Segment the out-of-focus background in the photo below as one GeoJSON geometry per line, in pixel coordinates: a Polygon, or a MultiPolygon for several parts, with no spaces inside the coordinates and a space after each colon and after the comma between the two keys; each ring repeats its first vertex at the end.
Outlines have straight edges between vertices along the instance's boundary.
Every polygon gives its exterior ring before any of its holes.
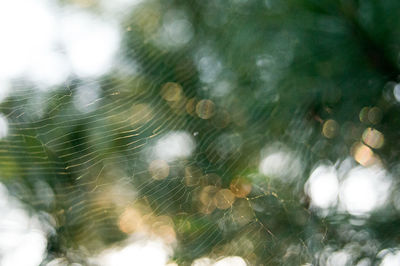
{"type": "Polygon", "coordinates": [[[348,0],[263,0],[162,0],[2,0],[0,4],[0,266],[65,265],[170,265],[237,265],[376,265],[391,266],[400,265],[400,82],[400,1],[348,0]]]}

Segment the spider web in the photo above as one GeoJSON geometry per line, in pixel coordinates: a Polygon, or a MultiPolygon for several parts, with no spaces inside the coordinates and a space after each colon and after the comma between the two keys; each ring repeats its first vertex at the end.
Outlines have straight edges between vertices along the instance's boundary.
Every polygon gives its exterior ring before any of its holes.
{"type": "MultiPolygon", "coordinates": [[[[311,162],[321,158],[344,158],[347,154],[348,142],[338,142],[335,148],[321,136],[321,130],[316,122],[320,114],[329,116],[331,111],[310,110],[310,106],[319,101],[336,107],[338,114],[347,107],[335,105],[340,97],[332,86],[362,86],[367,70],[351,77],[344,76],[337,84],[327,84],[311,78],[306,69],[313,60],[302,58],[308,54],[306,47],[295,44],[318,31],[329,39],[320,41],[311,57],[331,60],[328,47],[334,49],[351,48],[346,55],[358,59],[359,51],[349,43],[342,22],[321,18],[324,27],[307,22],[301,32],[291,16],[285,23],[277,14],[286,14],[286,5],[271,1],[256,3],[232,0],[229,4],[192,2],[197,8],[190,8],[190,4],[151,1],[138,4],[125,10],[110,11],[111,16],[120,16],[121,45],[110,70],[98,77],[71,75],[56,89],[45,91],[29,80],[17,80],[12,83],[13,92],[0,106],[8,129],[0,143],[1,177],[11,193],[29,206],[52,228],[47,236],[47,256],[44,263],[60,259],[72,262],[102,264],[102,254],[111,247],[151,239],[159,241],[169,253],[164,262],[189,264],[197,259],[198,265],[207,265],[226,257],[236,260],[235,265],[271,265],[284,263],[297,265],[313,262],[315,254],[324,247],[323,240],[328,237],[327,225],[308,209],[308,199],[304,194],[304,173],[311,171],[311,162]],[[253,23],[244,24],[252,15],[256,18],[253,23]],[[321,96],[315,88],[325,87],[321,96]],[[327,146],[333,155],[324,155],[327,146]],[[263,156],[270,159],[260,166],[263,156]],[[283,29],[275,28],[278,23],[283,23],[283,29]],[[297,90],[304,85],[312,89],[297,90]],[[237,32],[238,25],[243,25],[241,31],[237,32]],[[244,47],[251,52],[240,52],[244,47]],[[293,99],[294,92],[300,100],[293,99]]],[[[75,5],[107,17],[99,3],[76,1],[75,5]]],[[[378,75],[371,74],[372,90],[379,86],[378,75]]],[[[322,75],[329,75],[329,67],[322,68],[322,75]]]]}

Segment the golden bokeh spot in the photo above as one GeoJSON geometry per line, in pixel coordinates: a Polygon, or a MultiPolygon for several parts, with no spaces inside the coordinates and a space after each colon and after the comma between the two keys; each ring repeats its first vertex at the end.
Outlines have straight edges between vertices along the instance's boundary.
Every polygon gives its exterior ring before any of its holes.
{"type": "Polygon", "coordinates": [[[198,102],[196,106],[196,112],[199,117],[203,119],[208,119],[212,117],[214,113],[215,105],[211,100],[206,100],[206,99],[198,102]]]}
{"type": "Polygon", "coordinates": [[[220,209],[227,209],[231,207],[235,200],[235,196],[230,189],[222,189],[218,191],[214,197],[214,202],[216,207],[220,209]]]}
{"type": "Polygon", "coordinates": [[[360,112],[359,114],[359,118],[362,123],[369,123],[368,115],[370,108],[368,107],[363,107],[360,112]]]}
{"type": "Polygon", "coordinates": [[[368,112],[368,120],[373,124],[377,124],[381,121],[382,117],[382,113],[381,109],[377,107],[372,107],[368,112]]]}
{"type": "Polygon", "coordinates": [[[236,197],[240,198],[244,198],[250,193],[252,189],[252,185],[250,181],[251,180],[246,179],[242,177],[237,177],[231,181],[230,188],[230,189],[234,194],[236,197]]]}
{"type": "Polygon", "coordinates": [[[161,225],[161,226],[157,228],[153,231],[155,235],[159,236],[160,237],[164,240],[165,243],[170,244],[174,243],[176,240],[176,233],[173,227],[174,226],[166,225],[161,225]]]}
{"type": "Polygon", "coordinates": [[[179,101],[182,97],[183,96],[182,87],[177,83],[172,82],[168,82],[164,84],[161,90],[161,94],[164,99],[169,102],[174,102],[179,101]]]}
{"type": "Polygon", "coordinates": [[[217,187],[211,185],[204,187],[201,191],[199,197],[200,202],[205,206],[214,205],[214,200],[213,202],[214,197],[218,191],[219,190],[217,187]]]}
{"type": "Polygon", "coordinates": [[[353,145],[351,150],[354,158],[358,163],[364,166],[369,166],[374,164],[379,163],[379,159],[370,148],[362,143],[358,142],[353,145]]]}
{"type": "Polygon", "coordinates": [[[367,128],[362,135],[362,139],[365,144],[372,148],[378,149],[382,147],[384,143],[384,135],[379,131],[375,129],[371,128],[367,128]]]}
{"type": "Polygon", "coordinates": [[[114,209],[118,212],[121,212],[121,209],[125,209],[126,206],[136,198],[135,194],[134,189],[130,184],[115,181],[115,176],[119,178],[124,175],[116,170],[108,168],[104,168],[105,170],[97,176],[97,180],[88,185],[90,190],[100,192],[98,193],[94,193],[91,197],[91,202],[93,208],[99,208],[106,209],[110,208],[114,209]],[[112,171],[116,171],[112,174],[117,174],[114,176],[112,175],[108,176],[112,171]],[[102,187],[101,192],[97,190],[98,187],[102,187]]]}
{"type": "Polygon", "coordinates": [[[185,108],[187,113],[190,115],[195,116],[196,112],[196,99],[194,98],[190,98],[186,103],[186,104],[185,108]]]}
{"type": "Polygon", "coordinates": [[[201,191],[199,195],[199,211],[204,214],[210,214],[214,211],[216,207],[213,200],[215,195],[218,191],[218,188],[214,186],[205,186],[201,191]]]}
{"type": "Polygon", "coordinates": [[[127,234],[131,234],[135,232],[143,229],[143,219],[141,213],[135,209],[130,207],[129,207],[125,209],[125,210],[120,216],[118,222],[118,226],[121,231],[127,234]]]}
{"type": "Polygon", "coordinates": [[[201,169],[195,166],[189,166],[185,168],[185,182],[186,186],[190,186],[188,187],[194,186],[199,184],[202,176],[203,174],[201,169]]]}
{"type": "Polygon", "coordinates": [[[153,118],[153,111],[149,104],[141,103],[140,104],[136,104],[132,106],[130,111],[131,115],[130,119],[130,123],[132,126],[136,125],[143,124],[149,121],[153,118]]]}
{"type": "Polygon", "coordinates": [[[153,226],[154,227],[158,227],[162,225],[168,225],[172,226],[174,225],[173,221],[171,217],[166,215],[162,215],[154,217],[153,226]]]}
{"type": "Polygon", "coordinates": [[[212,201],[212,204],[206,205],[200,204],[199,211],[200,212],[204,214],[211,214],[216,208],[215,204],[212,201]]]}
{"type": "Polygon", "coordinates": [[[156,236],[161,237],[166,244],[173,244],[176,240],[176,234],[174,228],[174,224],[172,220],[169,216],[155,216],[151,213],[144,215],[136,209],[128,206],[120,216],[118,221],[119,229],[123,232],[127,234],[131,234],[136,232],[140,232],[156,236]]]}
{"type": "Polygon", "coordinates": [[[170,244],[174,243],[176,240],[176,234],[174,228],[174,224],[172,220],[169,216],[161,215],[163,216],[154,217],[154,220],[152,224],[152,233],[157,236],[162,238],[163,239],[165,243],[170,244]]]}
{"type": "Polygon", "coordinates": [[[323,125],[322,134],[327,138],[332,138],[336,137],[339,131],[339,124],[334,120],[330,119],[330,120],[325,121],[323,125]]]}
{"type": "Polygon", "coordinates": [[[167,162],[163,160],[155,160],[151,162],[149,166],[149,171],[152,177],[153,178],[157,180],[161,180],[166,178],[169,174],[170,167],[169,166],[167,162]]]}
{"type": "Polygon", "coordinates": [[[150,227],[150,228],[146,228],[150,230],[151,229],[151,224],[153,223],[155,218],[152,213],[151,211],[149,212],[144,215],[143,216],[142,218],[147,227],[150,227]]]}

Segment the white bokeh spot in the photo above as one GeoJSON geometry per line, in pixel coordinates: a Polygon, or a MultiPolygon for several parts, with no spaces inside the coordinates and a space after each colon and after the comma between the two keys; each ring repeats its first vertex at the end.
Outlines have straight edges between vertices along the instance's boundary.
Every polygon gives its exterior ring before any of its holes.
{"type": "Polygon", "coordinates": [[[129,243],[125,246],[121,248],[113,248],[103,251],[97,258],[91,259],[95,262],[101,265],[106,266],[122,266],[141,265],[164,266],[166,265],[170,256],[172,252],[171,248],[167,247],[161,240],[153,239],[145,239],[147,240],[136,241],[129,243]]]}
{"type": "Polygon", "coordinates": [[[173,161],[177,159],[186,158],[190,156],[193,152],[195,147],[195,142],[192,135],[187,132],[183,131],[176,131],[168,134],[160,138],[154,145],[151,150],[152,151],[150,157],[160,159],[167,161],[173,161]]]}
{"type": "Polygon", "coordinates": [[[116,26],[111,23],[107,23],[91,15],[84,13],[78,13],[75,11],[65,15],[62,24],[62,39],[65,45],[68,56],[73,70],[77,75],[85,77],[90,76],[95,76],[103,74],[111,68],[113,59],[119,47],[120,36],[116,26]]]}
{"type": "Polygon", "coordinates": [[[341,183],[339,196],[342,204],[349,213],[355,215],[365,215],[384,204],[389,195],[391,183],[391,179],[383,169],[376,167],[365,168],[360,166],[351,169],[344,181],[341,183]]]}
{"type": "Polygon", "coordinates": [[[336,204],[339,188],[339,183],[336,171],[334,167],[324,166],[326,165],[321,165],[316,168],[312,173],[305,186],[306,193],[310,196],[312,205],[321,208],[327,208],[332,206],[336,204]]]}

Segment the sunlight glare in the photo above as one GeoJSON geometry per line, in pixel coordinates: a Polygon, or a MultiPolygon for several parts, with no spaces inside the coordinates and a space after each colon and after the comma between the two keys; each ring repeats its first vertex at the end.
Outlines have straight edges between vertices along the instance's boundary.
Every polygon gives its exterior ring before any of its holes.
{"type": "Polygon", "coordinates": [[[64,16],[62,23],[61,33],[72,68],[77,75],[86,77],[87,76],[95,76],[103,74],[111,68],[112,64],[112,60],[119,47],[120,36],[116,26],[109,22],[107,23],[91,15],[74,11],[64,16]]]}
{"type": "Polygon", "coordinates": [[[47,245],[46,234],[43,230],[40,223],[36,217],[30,217],[28,213],[23,209],[21,207],[19,202],[9,195],[5,186],[0,183],[0,211],[1,215],[0,224],[0,228],[7,228],[7,230],[0,230],[0,265],[5,266],[35,266],[40,264],[45,254],[47,245]]]}
{"type": "Polygon", "coordinates": [[[337,199],[339,188],[339,184],[337,176],[336,170],[332,167],[321,165],[314,170],[311,175],[305,186],[305,189],[308,195],[311,197],[312,203],[314,205],[321,208],[327,208],[332,206],[337,203],[337,199]]]}
{"type": "Polygon", "coordinates": [[[347,175],[347,176],[340,186],[340,191],[339,196],[341,202],[349,213],[355,215],[364,215],[383,205],[388,197],[391,184],[391,179],[382,168],[374,167],[366,168],[359,166],[352,169],[347,175]]]}
{"type": "Polygon", "coordinates": [[[217,262],[212,265],[214,266],[245,266],[247,265],[243,258],[242,258],[238,256],[229,256],[231,257],[226,257],[222,259],[217,261],[217,262]]]}
{"type": "Polygon", "coordinates": [[[379,252],[378,257],[383,256],[381,263],[378,265],[383,266],[398,266],[400,261],[400,250],[391,251],[389,250],[383,250],[379,252]]]}
{"type": "Polygon", "coordinates": [[[136,241],[125,246],[121,248],[114,248],[103,251],[101,255],[97,258],[93,260],[99,263],[99,265],[108,266],[120,266],[143,265],[162,266],[166,265],[171,254],[171,249],[165,245],[163,243],[161,240],[153,239],[148,239],[146,240],[136,241]]]}
{"type": "Polygon", "coordinates": [[[266,152],[262,151],[262,154],[266,154],[261,161],[259,165],[259,171],[263,174],[269,177],[284,177],[283,181],[291,181],[294,177],[298,176],[302,169],[300,159],[296,157],[293,153],[278,143],[279,144],[273,144],[272,147],[267,148],[266,152]]]}
{"type": "Polygon", "coordinates": [[[162,137],[158,140],[153,148],[153,154],[156,158],[164,160],[168,162],[173,161],[177,159],[189,157],[193,152],[195,147],[195,143],[192,135],[187,132],[183,131],[175,131],[168,134],[162,137]]]}
{"type": "Polygon", "coordinates": [[[22,74],[29,66],[32,62],[32,56],[36,54],[44,54],[50,47],[55,36],[54,29],[54,18],[45,1],[29,0],[0,1],[0,30],[1,34],[0,53],[0,78],[14,78],[22,74]]]}

